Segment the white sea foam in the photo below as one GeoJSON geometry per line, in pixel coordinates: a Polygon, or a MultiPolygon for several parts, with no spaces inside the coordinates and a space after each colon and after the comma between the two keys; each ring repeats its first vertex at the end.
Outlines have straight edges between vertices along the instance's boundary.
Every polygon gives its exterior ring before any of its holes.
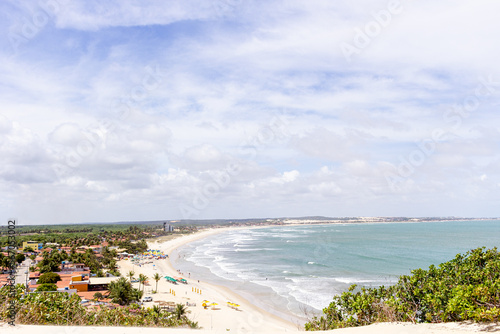
{"type": "Polygon", "coordinates": [[[254,252],[259,251],[257,252],[264,251],[277,251],[280,249],[272,248],[238,248],[233,251],[240,252],[254,252]]]}
{"type": "Polygon", "coordinates": [[[276,307],[287,306],[296,313],[300,313],[301,303],[320,310],[328,305],[334,295],[343,292],[352,284],[367,286],[387,285],[396,281],[398,275],[409,273],[409,268],[427,267],[430,263],[438,264],[452,257],[463,249],[468,250],[471,244],[479,243],[489,247],[498,243],[498,233],[494,233],[498,225],[486,227],[474,222],[457,231],[456,227],[440,226],[435,223],[424,225],[429,232],[425,238],[421,237],[421,224],[402,224],[382,225],[354,224],[336,225],[331,227],[317,226],[256,229],[225,233],[196,242],[187,247],[186,260],[198,266],[204,267],[218,277],[236,282],[244,289],[249,286],[261,293],[272,291],[286,300],[276,307]],[[453,240],[446,240],[446,235],[439,228],[454,228],[453,240]],[[429,239],[429,235],[439,235],[439,243],[429,239]],[[408,235],[412,236],[411,248],[408,247],[408,235]],[[432,234],[432,229],[436,226],[439,233],[432,234]],[[457,250],[457,245],[463,248],[457,250]]]}

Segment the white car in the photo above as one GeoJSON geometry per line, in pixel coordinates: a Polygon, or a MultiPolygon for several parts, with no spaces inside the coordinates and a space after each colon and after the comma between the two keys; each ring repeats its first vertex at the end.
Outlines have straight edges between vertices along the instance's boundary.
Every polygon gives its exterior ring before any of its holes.
{"type": "Polygon", "coordinates": [[[145,302],[152,302],[153,301],[152,297],[148,296],[146,297],[144,297],[142,301],[145,302]]]}

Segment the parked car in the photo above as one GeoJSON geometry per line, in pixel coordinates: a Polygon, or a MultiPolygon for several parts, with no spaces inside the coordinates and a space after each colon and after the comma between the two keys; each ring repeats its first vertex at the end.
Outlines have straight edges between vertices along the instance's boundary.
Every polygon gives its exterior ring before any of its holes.
{"type": "Polygon", "coordinates": [[[152,302],[153,301],[152,297],[148,296],[146,297],[144,297],[142,301],[145,302],[152,302]]]}

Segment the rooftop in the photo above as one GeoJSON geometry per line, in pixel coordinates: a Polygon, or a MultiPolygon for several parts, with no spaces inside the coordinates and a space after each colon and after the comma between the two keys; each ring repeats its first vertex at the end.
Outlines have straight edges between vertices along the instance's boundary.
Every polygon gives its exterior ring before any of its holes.
{"type": "Polygon", "coordinates": [[[114,281],[119,279],[119,277],[91,277],[90,280],[90,284],[108,284],[114,281]]]}

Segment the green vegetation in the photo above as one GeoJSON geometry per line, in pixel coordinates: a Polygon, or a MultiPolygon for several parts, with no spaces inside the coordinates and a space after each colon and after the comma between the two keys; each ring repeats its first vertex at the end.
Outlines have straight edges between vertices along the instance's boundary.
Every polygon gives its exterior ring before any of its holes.
{"type": "Polygon", "coordinates": [[[177,319],[177,320],[181,320],[181,319],[186,317],[187,310],[185,306],[181,304],[177,304],[175,310],[174,309],[174,314],[177,319]]]}
{"type": "MultiPolygon", "coordinates": [[[[109,244],[109,246],[118,246],[122,248],[128,248],[127,252],[131,253],[140,252],[146,250],[144,239],[168,235],[173,233],[163,231],[163,222],[138,223],[90,224],[54,225],[44,225],[16,226],[16,239],[18,248],[22,246],[23,241],[35,241],[41,243],[54,243],[64,246],[74,247],[96,245],[100,245],[105,239],[109,244]],[[134,245],[134,241],[140,241],[134,245]]],[[[7,246],[8,240],[7,234],[9,230],[4,226],[0,226],[0,247],[7,246]]],[[[189,233],[197,229],[189,226],[179,226],[175,233],[189,233]]]]}
{"type": "Polygon", "coordinates": [[[42,284],[55,283],[62,280],[59,274],[51,272],[47,272],[49,273],[45,273],[40,276],[37,282],[37,284],[42,284]]]}
{"type": "Polygon", "coordinates": [[[135,242],[135,243],[128,240],[124,240],[126,241],[120,241],[115,244],[120,248],[124,248],[127,252],[132,254],[141,253],[147,250],[148,249],[147,242],[144,240],[138,241],[140,242],[135,242]]]}
{"type": "Polygon", "coordinates": [[[130,303],[140,301],[143,293],[139,290],[132,287],[132,284],[123,277],[122,277],[117,280],[110,283],[108,288],[109,292],[108,296],[112,301],[114,303],[121,305],[129,305],[130,303]]]}
{"type": "MultiPolygon", "coordinates": [[[[17,307],[16,324],[43,325],[91,326],[130,326],[153,327],[175,327],[179,326],[197,328],[197,323],[188,319],[184,314],[179,318],[177,314],[165,311],[159,308],[142,308],[137,305],[113,308],[103,307],[88,309],[81,305],[81,298],[75,294],[70,295],[66,292],[60,293],[33,293],[23,296],[24,286],[16,285],[17,291],[15,298],[17,307]]],[[[10,295],[9,297],[10,288],[4,286],[0,291],[0,319],[7,319],[9,313],[10,295]]]]}
{"type": "Polygon", "coordinates": [[[459,254],[451,261],[441,264],[437,267],[431,265],[428,270],[419,269],[411,271],[411,275],[402,275],[396,284],[390,287],[368,288],[357,289],[355,285],[351,286],[349,291],[335,297],[328,307],[322,310],[324,315],[319,318],[315,317],[305,325],[306,330],[325,330],[366,325],[377,322],[397,321],[406,322],[445,322],[470,320],[478,322],[495,322],[500,320],[500,254],[496,248],[486,251],[484,247],[472,250],[463,255],[459,254]]]}
{"type": "Polygon", "coordinates": [[[158,282],[160,281],[161,277],[158,273],[154,273],[156,274],[153,276],[154,281],[155,279],[156,285],[155,294],[158,290],[158,282]]]}
{"type": "Polygon", "coordinates": [[[82,263],[86,266],[89,267],[91,272],[98,274],[98,278],[105,276],[102,270],[106,266],[109,272],[115,276],[121,276],[117,269],[116,260],[113,258],[117,255],[115,250],[111,251],[105,246],[103,252],[103,256],[100,260],[91,249],[87,249],[82,253],[77,253],[73,247],[69,254],[64,251],[59,251],[55,249],[49,252],[45,250],[42,254],[43,260],[40,261],[37,266],[41,273],[56,272],[60,270],[61,261],[70,261],[74,263],[82,263]]]}
{"type": "Polygon", "coordinates": [[[0,268],[7,268],[11,266],[11,259],[7,256],[5,256],[1,251],[0,253],[0,268]]]}
{"type": "Polygon", "coordinates": [[[145,283],[146,282],[148,278],[147,276],[143,274],[139,274],[139,289],[141,284],[143,285],[143,290],[141,291],[144,291],[144,287],[145,283]]]}
{"type": "Polygon", "coordinates": [[[94,301],[99,301],[103,299],[104,299],[104,297],[102,293],[101,292],[98,292],[94,293],[93,297],[94,301]]]}
{"type": "Polygon", "coordinates": [[[56,291],[57,291],[57,285],[53,283],[43,283],[45,284],[40,284],[36,290],[38,292],[56,291]]]}
{"type": "Polygon", "coordinates": [[[18,264],[19,264],[23,262],[26,258],[24,254],[20,253],[18,253],[17,255],[16,253],[15,260],[18,264]]]}
{"type": "Polygon", "coordinates": [[[59,252],[56,250],[54,250],[50,252],[45,251],[42,255],[44,259],[40,261],[37,266],[39,269],[41,273],[55,272],[59,271],[59,267],[62,261],[67,260],[68,258],[67,254],[63,252],[59,252]]]}

